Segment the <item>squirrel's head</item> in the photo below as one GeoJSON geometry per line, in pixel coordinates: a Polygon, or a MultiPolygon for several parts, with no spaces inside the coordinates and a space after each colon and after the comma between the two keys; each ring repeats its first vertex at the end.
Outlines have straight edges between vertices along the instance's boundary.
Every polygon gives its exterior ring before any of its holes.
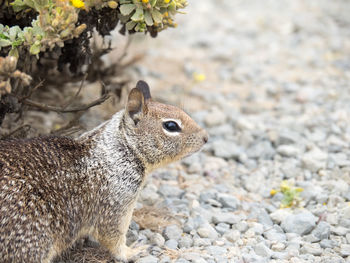
{"type": "Polygon", "coordinates": [[[156,102],[151,99],[149,87],[145,81],[139,81],[136,87],[131,90],[129,94],[123,119],[124,121],[125,135],[129,145],[132,146],[139,157],[144,163],[148,172],[158,167],[185,157],[199,150],[208,140],[208,135],[206,131],[198,126],[195,121],[188,116],[184,111],[177,107],[156,102]]]}

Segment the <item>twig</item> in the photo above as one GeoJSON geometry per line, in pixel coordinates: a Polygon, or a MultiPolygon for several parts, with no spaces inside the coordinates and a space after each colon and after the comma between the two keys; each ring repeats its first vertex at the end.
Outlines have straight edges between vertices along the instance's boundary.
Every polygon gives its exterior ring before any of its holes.
{"type": "Polygon", "coordinates": [[[77,98],[81,91],[84,83],[86,79],[88,74],[85,74],[82,80],[81,79],[81,83],[78,90],[74,96],[63,106],[63,109],[65,109],[70,105],[71,105],[76,98],[77,98]]]}
{"type": "Polygon", "coordinates": [[[123,49],[123,51],[121,55],[117,60],[119,63],[124,59],[127,54],[127,52],[129,48],[131,43],[131,39],[130,34],[127,39],[127,43],[125,45],[123,49]]]}
{"type": "Polygon", "coordinates": [[[23,100],[23,104],[33,107],[37,108],[44,111],[51,111],[63,113],[77,112],[81,111],[85,111],[92,107],[96,106],[101,104],[109,98],[111,96],[108,94],[104,94],[98,99],[86,105],[81,105],[83,106],[68,109],[54,106],[48,105],[38,102],[28,99],[23,100]]]}
{"type": "Polygon", "coordinates": [[[7,134],[2,135],[0,139],[2,140],[8,138],[12,136],[18,132],[23,132],[21,131],[28,132],[31,128],[31,126],[27,124],[23,125],[10,132],[7,134]]]}
{"type": "Polygon", "coordinates": [[[19,98],[19,102],[23,102],[22,101],[27,99],[32,96],[33,92],[43,85],[44,81],[45,80],[41,80],[34,88],[29,91],[28,95],[25,96],[21,98],[19,98]]]}
{"type": "Polygon", "coordinates": [[[80,126],[79,121],[80,117],[85,113],[83,112],[77,112],[75,115],[67,124],[60,128],[55,130],[53,130],[52,129],[51,134],[63,135],[62,134],[68,135],[73,133],[82,129],[81,124],[80,126]]]}

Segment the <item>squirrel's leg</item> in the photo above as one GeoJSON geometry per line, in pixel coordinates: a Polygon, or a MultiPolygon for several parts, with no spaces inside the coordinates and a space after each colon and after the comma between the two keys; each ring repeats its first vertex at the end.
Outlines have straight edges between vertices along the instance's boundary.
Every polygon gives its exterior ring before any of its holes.
{"type": "Polygon", "coordinates": [[[95,237],[100,244],[105,247],[118,259],[126,262],[132,259],[139,254],[144,250],[145,250],[145,246],[135,248],[131,248],[126,245],[126,234],[128,230],[131,221],[134,208],[136,202],[135,202],[127,208],[125,213],[116,217],[114,222],[108,222],[100,224],[97,231],[98,233],[96,237],[95,237]]]}

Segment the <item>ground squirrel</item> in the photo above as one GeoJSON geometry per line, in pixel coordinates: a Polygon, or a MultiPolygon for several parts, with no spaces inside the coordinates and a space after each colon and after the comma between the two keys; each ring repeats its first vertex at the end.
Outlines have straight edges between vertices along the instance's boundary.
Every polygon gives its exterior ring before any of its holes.
{"type": "Polygon", "coordinates": [[[91,131],[84,134],[75,140],[63,137],[44,137],[31,139],[0,141],[0,258],[2,263],[10,263],[24,262],[29,263],[48,262],[71,246],[79,238],[89,236],[97,241],[117,259],[126,260],[135,252],[126,246],[126,235],[138,194],[144,183],[146,174],[158,167],[180,159],[197,151],[207,142],[208,138],[206,131],[202,129],[185,113],[179,108],[152,101],[148,85],[143,81],[139,81],[129,94],[125,109],[117,113],[108,121],[91,131]]]}

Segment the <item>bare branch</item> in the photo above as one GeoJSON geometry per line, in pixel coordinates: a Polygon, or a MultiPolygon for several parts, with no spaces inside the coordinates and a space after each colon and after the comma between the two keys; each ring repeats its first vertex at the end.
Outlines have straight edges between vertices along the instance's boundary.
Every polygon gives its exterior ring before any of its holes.
{"type": "Polygon", "coordinates": [[[109,98],[111,96],[108,94],[104,94],[98,99],[86,105],[84,105],[77,107],[68,109],[55,106],[48,105],[38,102],[28,99],[23,100],[23,104],[39,109],[45,111],[51,111],[63,113],[77,112],[81,111],[85,111],[92,107],[96,106],[101,104],[109,98]]]}

